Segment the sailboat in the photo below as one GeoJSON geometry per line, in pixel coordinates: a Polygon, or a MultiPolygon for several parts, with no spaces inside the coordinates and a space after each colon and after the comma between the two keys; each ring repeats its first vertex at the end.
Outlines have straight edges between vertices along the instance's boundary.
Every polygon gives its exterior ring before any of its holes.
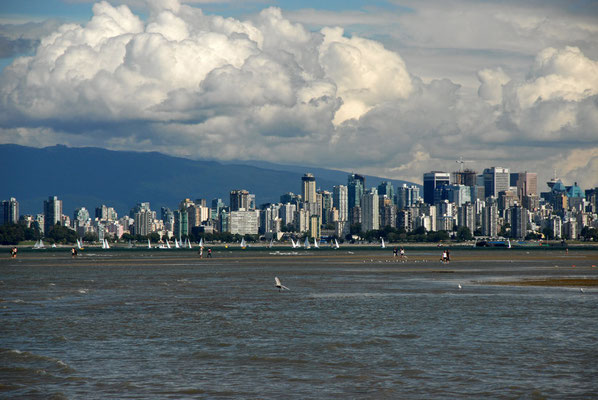
{"type": "Polygon", "coordinates": [[[244,238],[243,237],[240,245],[241,248],[245,249],[247,245],[246,246],[246,242],[244,238]]]}
{"type": "Polygon", "coordinates": [[[148,240],[148,249],[151,249],[151,243],[149,237],[148,240]]]}
{"type": "Polygon", "coordinates": [[[80,250],[84,249],[83,248],[82,244],[82,240],[78,239],[77,240],[77,248],[80,250]]]}
{"type": "Polygon", "coordinates": [[[176,249],[180,248],[180,246],[178,241],[175,237],[175,247],[176,249]]]}
{"type": "Polygon", "coordinates": [[[166,245],[168,249],[171,249],[170,243],[168,239],[166,241],[166,245]]]}
{"type": "Polygon", "coordinates": [[[386,246],[383,238],[381,238],[381,248],[386,248],[386,246]]]}
{"type": "Polygon", "coordinates": [[[508,248],[512,248],[511,243],[509,237],[507,240],[508,246],[508,248]]]}
{"type": "Polygon", "coordinates": [[[33,248],[36,249],[44,249],[45,247],[41,239],[39,239],[38,242],[36,242],[33,248]]]}
{"type": "Polygon", "coordinates": [[[187,247],[190,249],[192,249],[192,245],[191,244],[189,238],[187,238],[187,247]]]}
{"type": "Polygon", "coordinates": [[[304,244],[304,248],[306,249],[310,249],[311,246],[310,245],[308,238],[306,237],[304,244]]]}
{"type": "Polygon", "coordinates": [[[319,248],[319,245],[315,237],[314,239],[314,248],[319,248]]]}
{"type": "Polygon", "coordinates": [[[203,238],[200,238],[199,246],[200,248],[203,247],[203,238]]]}
{"type": "Polygon", "coordinates": [[[334,247],[335,249],[339,249],[340,247],[338,242],[336,238],[335,237],[335,242],[334,247]]]}
{"type": "Polygon", "coordinates": [[[110,247],[107,240],[105,239],[103,239],[102,242],[102,249],[109,249],[110,247]]]}

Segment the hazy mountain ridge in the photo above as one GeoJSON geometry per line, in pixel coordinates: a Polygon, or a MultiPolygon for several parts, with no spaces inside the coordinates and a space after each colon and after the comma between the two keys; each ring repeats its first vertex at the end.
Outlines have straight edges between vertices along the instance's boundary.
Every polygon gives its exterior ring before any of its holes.
{"type": "MultiPolygon", "coordinates": [[[[43,212],[43,200],[56,194],[63,202],[63,213],[72,216],[74,209],[84,205],[92,214],[95,207],[104,204],[114,207],[120,215],[127,212],[138,202],[149,201],[153,210],[159,211],[160,206],[176,207],[183,198],[205,198],[208,202],[214,198],[222,198],[227,205],[230,189],[245,189],[255,194],[257,203],[278,202],[282,194],[290,192],[301,193],[301,176],[306,172],[314,172],[318,188],[329,190],[335,185],[347,183],[347,172],[308,167],[280,165],[258,161],[229,163],[181,158],[153,152],[115,151],[92,147],[74,148],[63,146],[36,148],[10,144],[0,145],[1,172],[0,201],[13,196],[20,202],[20,214],[35,214],[43,212]]],[[[392,181],[394,185],[407,182],[376,177],[366,176],[366,187],[376,186],[383,180],[392,181]]]]}

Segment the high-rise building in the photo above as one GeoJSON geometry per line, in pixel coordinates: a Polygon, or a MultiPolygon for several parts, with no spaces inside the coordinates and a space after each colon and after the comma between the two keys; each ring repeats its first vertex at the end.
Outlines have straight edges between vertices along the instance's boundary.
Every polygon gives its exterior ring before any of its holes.
{"type": "Polygon", "coordinates": [[[255,210],[250,211],[242,210],[236,211],[231,211],[229,217],[229,232],[233,234],[245,235],[246,234],[258,234],[259,224],[259,213],[255,210]]]}
{"type": "Polygon", "coordinates": [[[537,173],[522,172],[524,173],[510,173],[510,186],[517,186],[517,194],[519,198],[520,202],[522,202],[524,197],[529,196],[538,196],[537,179],[537,173]]]}
{"type": "Polygon", "coordinates": [[[491,237],[497,237],[498,233],[498,206],[494,197],[490,197],[486,199],[486,204],[483,210],[482,219],[482,232],[484,236],[491,237]]]}
{"type": "Polygon", "coordinates": [[[450,174],[446,172],[438,171],[432,171],[423,174],[424,194],[424,202],[428,204],[434,204],[435,200],[434,198],[436,189],[442,186],[450,184],[450,174]]]}
{"type": "Polygon", "coordinates": [[[316,203],[316,180],[313,174],[307,172],[302,178],[302,194],[304,203],[316,203]]]}
{"type": "Polygon", "coordinates": [[[476,229],[476,216],[475,209],[473,204],[468,202],[460,206],[458,210],[458,226],[462,226],[467,227],[470,231],[473,236],[476,229]]]}
{"type": "Polygon", "coordinates": [[[250,210],[250,197],[249,199],[250,193],[246,190],[232,190],[230,193],[230,211],[246,211],[250,210]]]}
{"type": "Polygon", "coordinates": [[[457,171],[453,172],[453,184],[457,185],[474,186],[476,185],[477,176],[477,172],[469,169],[466,169],[462,171],[457,171]]]}
{"type": "Polygon", "coordinates": [[[361,204],[361,198],[363,194],[365,186],[365,177],[361,175],[355,174],[350,174],[348,177],[348,210],[351,211],[355,207],[359,207],[361,204]]]}
{"type": "Polygon", "coordinates": [[[409,186],[405,184],[401,185],[403,186],[398,186],[397,189],[395,199],[395,203],[399,209],[407,208],[416,203],[420,198],[420,189],[418,186],[412,185],[409,186]]]}
{"type": "Polygon", "coordinates": [[[7,224],[16,224],[19,219],[19,205],[18,201],[14,198],[10,198],[10,200],[6,200],[2,201],[2,204],[0,210],[0,225],[7,224]]]}
{"type": "Polygon", "coordinates": [[[56,196],[51,196],[46,200],[44,202],[44,233],[47,234],[55,224],[60,223],[62,215],[62,201],[56,196]]]}
{"type": "Polygon", "coordinates": [[[211,201],[211,219],[216,220],[217,220],[221,209],[225,207],[225,205],[222,200],[223,199],[217,198],[216,198],[211,201]]]}
{"type": "Polygon", "coordinates": [[[510,176],[508,168],[496,167],[492,167],[484,170],[483,175],[485,191],[485,196],[488,197],[492,196],[497,197],[500,192],[509,190],[510,186],[510,176]]]}
{"type": "Polygon", "coordinates": [[[527,209],[517,205],[509,209],[510,215],[511,235],[515,238],[524,239],[527,233],[528,213],[527,209]]]}
{"type": "Polygon", "coordinates": [[[395,195],[394,189],[392,183],[387,181],[383,181],[379,186],[378,184],[378,195],[381,196],[388,196],[386,197],[392,200],[394,199],[395,195]]]}
{"type": "Polygon", "coordinates": [[[362,231],[365,232],[380,229],[379,220],[379,197],[376,189],[371,189],[364,193],[362,197],[361,207],[362,213],[361,219],[362,223],[362,231]]]}
{"type": "Polygon", "coordinates": [[[348,187],[343,185],[333,186],[333,205],[338,211],[339,216],[338,217],[340,221],[348,221],[348,187]]]}

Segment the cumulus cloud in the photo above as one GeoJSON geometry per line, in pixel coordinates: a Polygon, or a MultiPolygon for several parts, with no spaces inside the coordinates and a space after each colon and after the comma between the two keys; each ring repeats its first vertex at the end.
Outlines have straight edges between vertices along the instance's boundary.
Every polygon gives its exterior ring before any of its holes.
{"type": "Polygon", "coordinates": [[[577,46],[548,47],[538,52],[525,77],[515,76],[500,65],[487,65],[476,73],[479,85],[476,97],[463,95],[463,86],[449,79],[422,79],[408,68],[402,57],[377,41],[346,33],[339,27],[327,27],[311,32],[305,25],[289,20],[279,8],[268,8],[246,20],[204,14],[199,8],[171,0],[150,2],[148,17],[143,20],[125,5],[115,6],[103,1],[93,5],[93,16],[85,25],[63,24],[41,40],[33,55],[16,59],[0,76],[0,138],[1,142],[35,145],[62,143],[78,146],[95,145],[116,149],[155,150],[194,158],[235,159],[257,159],[332,167],[419,181],[426,170],[454,168],[456,157],[479,161],[470,167],[485,168],[490,163],[541,172],[558,165],[566,175],[579,175],[581,184],[596,185],[595,178],[583,171],[596,165],[598,141],[598,63],[577,46]],[[576,157],[584,157],[588,161],[570,168],[561,167],[576,157]]]}

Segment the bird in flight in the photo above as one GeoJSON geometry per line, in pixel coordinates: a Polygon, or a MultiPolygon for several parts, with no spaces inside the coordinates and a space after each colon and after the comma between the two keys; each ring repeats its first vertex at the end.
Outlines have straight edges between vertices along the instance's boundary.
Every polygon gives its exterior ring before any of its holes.
{"type": "Polygon", "coordinates": [[[275,277],[275,285],[279,290],[279,292],[284,289],[289,290],[290,290],[289,288],[281,284],[281,283],[278,277],[275,277]]]}

